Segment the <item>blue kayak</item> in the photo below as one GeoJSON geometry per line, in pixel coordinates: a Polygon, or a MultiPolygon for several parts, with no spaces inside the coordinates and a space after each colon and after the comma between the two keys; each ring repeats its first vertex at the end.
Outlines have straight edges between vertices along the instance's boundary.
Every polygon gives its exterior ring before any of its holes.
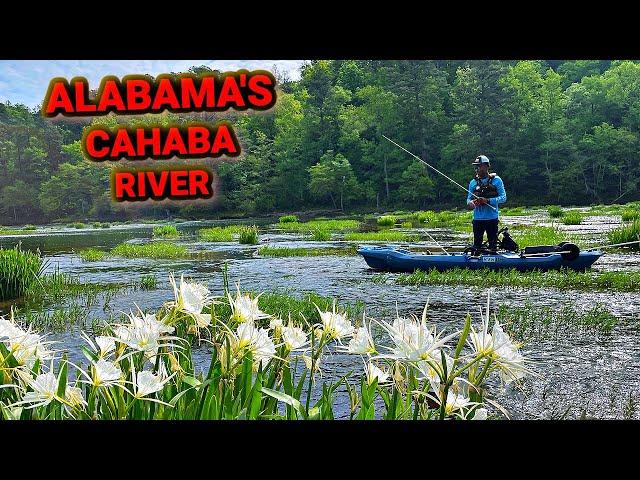
{"type": "Polygon", "coordinates": [[[424,254],[416,253],[390,246],[360,246],[357,251],[372,269],[396,272],[412,272],[418,269],[426,271],[432,269],[443,271],[455,268],[478,269],[487,268],[492,270],[511,269],[522,271],[540,270],[545,271],[566,268],[582,271],[588,268],[604,254],[600,251],[581,251],[575,256],[564,256],[560,253],[555,252],[527,255],[508,252],[475,256],[465,253],[437,254],[424,254]]]}

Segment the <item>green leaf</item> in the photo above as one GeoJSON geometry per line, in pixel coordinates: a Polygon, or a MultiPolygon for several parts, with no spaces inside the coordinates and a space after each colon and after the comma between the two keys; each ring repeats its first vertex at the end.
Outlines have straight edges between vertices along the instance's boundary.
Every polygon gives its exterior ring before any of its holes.
{"type": "Polygon", "coordinates": [[[60,371],[58,377],[58,382],[57,395],[62,398],[65,397],[67,381],[68,364],[67,359],[67,355],[66,352],[60,362],[60,371]]]}
{"type": "Polygon", "coordinates": [[[300,415],[304,417],[304,408],[300,402],[291,396],[279,391],[273,390],[266,387],[262,387],[261,390],[263,393],[272,397],[293,407],[300,415]]]}
{"type": "MultiPolygon", "coordinates": [[[[195,387],[200,386],[202,382],[196,378],[191,376],[186,376],[182,378],[182,381],[191,386],[191,387],[195,387]]],[[[186,389],[185,392],[187,391],[186,389]]]]}
{"type": "Polygon", "coordinates": [[[470,331],[471,323],[471,317],[468,313],[465,320],[465,323],[455,350],[454,357],[454,361],[457,361],[462,350],[465,344],[470,331]]]}

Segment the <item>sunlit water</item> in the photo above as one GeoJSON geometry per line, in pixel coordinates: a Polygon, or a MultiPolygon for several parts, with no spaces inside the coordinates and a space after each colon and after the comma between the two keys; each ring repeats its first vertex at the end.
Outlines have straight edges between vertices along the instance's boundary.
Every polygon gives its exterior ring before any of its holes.
{"type": "MultiPolygon", "coordinates": [[[[158,280],[158,288],[150,291],[127,289],[119,292],[110,301],[92,304],[89,318],[97,320],[111,318],[138,306],[144,310],[154,310],[174,295],[167,279],[170,271],[207,284],[214,293],[222,293],[222,267],[227,262],[230,284],[238,282],[243,290],[262,291],[285,291],[294,295],[312,292],[337,298],[340,303],[364,302],[367,314],[377,319],[392,319],[397,308],[400,315],[419,314],[428,300],[429,318],[440,329],[451,331],[460,328],[468,311],[479,323],[479,306],[486,304],[487,288],[461,286],[402,286],[394,284],[392,275],[383,283],[373,282],[374,274],[360,256],[339,256],[274,258],[260,258],[255,255],[258,246],[199,241],[195,235],[196,230],[215,222],[190,222],[177,225],[184,235],[180,241],[192,251],[210,251],[207,259],[187,260],[165,260],[110,258],[95,262],[83,262],[75,252],[88,247],[107,249],[125,241],[144,242],[150,239],[153,225],[132,225],[114,226],[108,229],[75,229],[47,227],[27,236],[0,237],[0,246],[9,247],[20,241],[23,248],[40,250],[48,263],[47,271],[59,270],[77,275],[86,283],[130,282],[152,273],[158,280]]],[[[610,334],[575,333],[567,337],[534,339],[523,347],[523,353],[534,361],[538,376],[527,379],[521,389],[503,387],[497,382],[492,382],[492,392],[496,401],[506,408],[512,418],[578,418],[584,413],[587,417],[622,418],[630,396],[635,400],[640,392],[640,345],[637,327],[640,310],[640,293],[560,291],[552,288],[515,289],[493,287],[491,295],[494,309],[499,304],[522,306],[527,300],[537,305],[558,308],[569,303],[583,310],[601,302],[613,314],[622,320],[610,334]]],[[[338,235],[330,242],[309,242],[298,235],[280,233],[265,226],[261,231],[260,243],[281,246],[345,246],[338,235]]],[[[361,357],[332,353],[323,364],[324,379],[336,379],[352,371],[360,374],[363,364],[361,357]]],[[[619,217],[587,217],[583,225],[559,227],[571,233],[587,234],[593,242],[607,243],[603,233],[619,223],[619,217]]],[[[606,254],[594,266],[595,270],[640,270],[640,255],[627,253],[606,254]]],[[[83,343],[78,326],[66,332],[50,334],[50,338],[60,342],[57,347],[68,350],[71,361],[84,361],[77,347],[83,343]]],[[[467,235],[434,228],[428,231],[441,243],[462,245],[467,242],[467,235]]],[[[343,418],[349,416],[349,399],[342,386],[337,396],[336,417],[343,418]]],[[[210,356],[206,347],[196,348],[196,364],[207,369],[210,356]]],[[[530,217],[503,217],[505,224],[531,223],[530,217]]],[[[404,246],[436,248],[432,240],[404,246]]]]}

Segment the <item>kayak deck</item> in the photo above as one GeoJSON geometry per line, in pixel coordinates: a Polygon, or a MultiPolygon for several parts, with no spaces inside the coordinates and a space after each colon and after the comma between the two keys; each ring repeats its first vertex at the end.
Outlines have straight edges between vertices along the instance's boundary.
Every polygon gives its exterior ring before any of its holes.
{"type": "Polygon", "coordinates": [[[483,254],[476,257],[465,253],[437,254],[424,254],[416,253],[390,246],[360,246],[357,251],[372,269],[396,272],[412,272],[416,270],[428,270],[435,269],[439,271],[444,271],[455,268],[478,269],[486,268],[491,270],[512,269],[523,271],[540,270],[544,271],[565,268],[582,271],[588,268],[604,254],[600,251],[581,251],[575,260],[568,260],[558,253],[551,253],[525,257],[515,253],[508,252],[493,254],[483,254]]]}

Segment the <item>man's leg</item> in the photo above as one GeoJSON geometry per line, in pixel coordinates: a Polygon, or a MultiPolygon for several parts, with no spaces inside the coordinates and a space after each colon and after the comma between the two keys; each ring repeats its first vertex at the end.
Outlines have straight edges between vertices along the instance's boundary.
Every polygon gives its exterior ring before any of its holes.
{"type": "Polygon", "coordinates": [[[472,223],[473,227],[474,243],[474,248],[479,249],[482,245],[485,228],[482,220],[473,220],[472,223]]]}
{"type": "Polygon", "coordinates": [[[486,228],[489,246],[490,250],[495,251],[497,250],[498,234],[498,219],[493,220],[486,220],[486,228]]]}

